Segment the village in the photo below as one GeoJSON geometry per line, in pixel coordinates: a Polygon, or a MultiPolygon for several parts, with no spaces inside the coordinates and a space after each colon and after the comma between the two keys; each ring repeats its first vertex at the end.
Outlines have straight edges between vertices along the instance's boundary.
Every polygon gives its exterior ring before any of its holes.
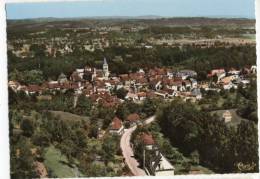
{"type": "MultiPolygon", "coordinates": [[[[147,70],[140,69],[134,73],[115,75],[111,74],[107,60],[103,58],[103,69],[98,69],[87,66],[81,69],[76,69],[68,78],[65,74],[61,73],[56,81],[46,81],[39,85],[23,85],[16,81],[9,81],[8,85],[13,91],[18,92],[22,91],[29,96],[36,96],[37,100],[48,100],[51,104],[52,96],[59,92],[64,93],[69,90],[73,91],[74,95],[74,107],[77,107],[77,100],[79,95],[83,95],[89,98],[94,104],[98,104],[108,108],[117,106],[125,101],[131,101],[135,103],[141,103],[147,98],[160,98],[167,101],[170,101],[176,98],[180,98],[184,101],[196,102],[202,99],[203,95],[202,91],[214,91],[219,92],[225,90],[237,89],[240,84],[244,89],[249,85],[250,81],[246,76],[249,74],[256,74],[256,66],[246,67],[242,69],[237,69],[231,68],[227,71],[224,69],[213,69],[207,74],[207,78],[212,80],[198,82],[196,79],[197,73],[192,70],[186,70],[174,71],[168,68],[155,68],[147,70]],[[118,97],[112,92],[123,88],[126,95],[122,98],[118,97]]],[[[144,170],[133,174],[137,175],[174,175],[174,168],[160,152],[151,134],[143,132],[142,137],[143,144],[146,146],[143,152],[144,170]],[[154,158],[147,160],[145,153],[153,153],[154,158]]],[[[132,160],[136,160],[123,151],[129,150],[133,152],[130,141],[126,144],[122,140],[130,136],[137,126],[147,125],[146,121],[140,117],[136,112],[127,116],[124,122],[119,117],[114,117],[109,127],[109,134],[114,135],[121,136],[121,146],[123,154],[127,164],[135,168],[132,172],[138,169],[138,165],[134,165],[132,160]]],[[[232,117],[229,111],[224,111],[223,116],[224,122],[230,122],[232,117]]],[[[100,130],[98,135],[101,139],[105,131],[100,130]]]]}
{"type": "Polygon", "coordinates": [[[117,105],[125,100],[130,100],[138,103],[149,97],[159,97],[168,100],[178,97],[182,98],[184,101],[189,100],[194,101],[202,99],[202,95],[201,90],[209,91],[211,90],[219,92],[221,89],[228,90],[232,88],[236,89],[240,83],[244,88],[250,83],[249,79],[245,78],[245,74],[256,73],[256,66],[246,67],[242,69],[238,69],[230,68],[228,72],[223,69],[212,69],[208,74],[208,78],[216,77],[216,82],[212,81],[204,82],[198,82],[196,79],[197,73],[192,70],[186,70],[174,71],[168,68],[158,68],[150,69],[146,72],[142,69],[140,69],[134,73],[116,75],[110,74],[106,58],[104,58],[103,65],[103,69],[98,69],[87,66],[81,69],[77,69],[71,74],[69,78],[62,72],[56,81],[46,81],[40,85],[23,85],[16,81],[9,81],[7,85],[15,91],[15,92],[22,91],[29,95],[34,95],[41,96],[43,98],[51,99],[51,96],[45,94],[50,94],[55,95],[55,92],[59,91],[64,93],[68,90],[74,90],[75,96],[82,94],[91,99],[95,103],[101,103],[107,107],[117,105]],[[121,88],[125,89],[127,93],[124,100],[112,95],[112,91],[120,89],[121,88]]]}

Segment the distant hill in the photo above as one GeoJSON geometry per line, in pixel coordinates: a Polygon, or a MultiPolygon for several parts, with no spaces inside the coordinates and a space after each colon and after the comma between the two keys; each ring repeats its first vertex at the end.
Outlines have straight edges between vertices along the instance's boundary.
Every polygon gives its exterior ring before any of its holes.
{"type": "Polygon", "coordinates": [[[234,26],[255,26],[255,19],[237,18],[218,18],[196,17],[164,17],[149,15],[147,16],[138,16],[134,17],[124,16],[105,16],[107,17],[99,16],[95,17],[73,18],[39,18],[33,19],[11,20],[7,20],[7,26],[8,30],[14,30],[16,31],[25,29],[32,30],[40,30],[56,28],[80,28],[105,26],[127,25],[125,26],[132,25],[141,25],[141,26],[145,25],[158,26],[156,25],[163,26],[211,26],[222,25],[227,26],[225,25],[234,26]]]}

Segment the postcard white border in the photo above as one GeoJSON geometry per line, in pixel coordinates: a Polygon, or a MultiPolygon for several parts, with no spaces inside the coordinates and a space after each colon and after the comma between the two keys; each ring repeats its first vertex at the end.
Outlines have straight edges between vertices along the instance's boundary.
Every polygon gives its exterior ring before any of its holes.
{"type": "MultiPolygon", "coordinates": [[[[7,80],[7,53],[6,34],[6,20],[5,3],[31,2],[49,2],[72,1],[76,1],[74,0],[0,0],[0,35],[0,66],[1,70],[0,71],[0,179],[6,179],[10,178],[9,169],[10,165],[9,154],[9,140],[8,136],[9,132],[8,123],[8,103],[7,80]]],[[[233,179],[247,179],[245,178],[255,179],[260,178],[260,174],[230,174],[220,175],[196,175],[174,176],[174,178],[182,179],[187,178],[201,178],[220,179],[224,178],[233,179]]],[[[256,34],[257,44],[257,80],[258,86],[260,83],[260,74],[259,67],[260,63],[258,58],[260,57],[260,0],[255,0],[256,28],[257,36],[256,34]]],[[[76,0],[79,1],[114,1],[112,0],[76,0]]],[[[158,177],[123,177],[126,178],[160,178],[158,177]]],[[[259,102],[260,96],[259,86],[257,92],[258,98],[259,102]]],[[[258,123],[258,132],[260,128],[260,123],[258,123]]],[[[173,178],[173,177],[159,177],[162,178],[173,178]]],[[[260,116],[260,112],[258,108],[258,116],[260,116]]],[[[260,142],[260,138],[258,136],[259,144],[260,142]]],[[[112,177],[115,178],[122,178],[120,177],[112,177]]],[[[259,131],[257,135],[259,136],[259,131]]]]}

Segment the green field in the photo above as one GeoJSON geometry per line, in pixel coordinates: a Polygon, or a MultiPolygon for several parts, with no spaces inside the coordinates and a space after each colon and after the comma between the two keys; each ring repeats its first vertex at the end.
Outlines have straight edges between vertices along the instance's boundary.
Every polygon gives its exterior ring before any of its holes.
{"type": "Polygon", "coordinates": [[[241,38],[247,39],[256,40],[256,35],[254,34],[245,34],[241,36],[243,37],[241,38]]]}
{"type": "Polygon", "coordinates": [[[67,165],[68,161],[66,156],[62,154],[61,153],[60,151],[53,146],[49,146],[51,147],[46,148],[44,157],[45,159],[44,163],[50,172],[51,171],[53,176],[58,177],[77,177],[77,175],[82,175],[80,174],[76,174],[78,173],[77,168],[71,168],[71,167],[67,165]]]}
{"type": "Polygon", "coordinates": [[[60,111],[48,111],[52,114],[57,117],[61,117],[59,118],[66,121],[67,120],[82,121],[80,120],[89,121],[89,117],[81,116],[73,114],[68,112],[60,111]]]}

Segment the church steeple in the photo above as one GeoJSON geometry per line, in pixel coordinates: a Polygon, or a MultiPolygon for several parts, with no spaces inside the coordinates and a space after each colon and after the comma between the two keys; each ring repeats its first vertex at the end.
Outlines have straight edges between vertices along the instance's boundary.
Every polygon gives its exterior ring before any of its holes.
{"type": "Polygon", "coordinates": [[[108,79],[109,73],[109,71],[107,61],[105,57],[104,56],[103,67],[103,76],[107,79],[108,79]]]}
{"type": "Polygon", "coordinates": [[[108,65],[105,57],[104,56],[104,60],[103,65],[108,65]]]}

